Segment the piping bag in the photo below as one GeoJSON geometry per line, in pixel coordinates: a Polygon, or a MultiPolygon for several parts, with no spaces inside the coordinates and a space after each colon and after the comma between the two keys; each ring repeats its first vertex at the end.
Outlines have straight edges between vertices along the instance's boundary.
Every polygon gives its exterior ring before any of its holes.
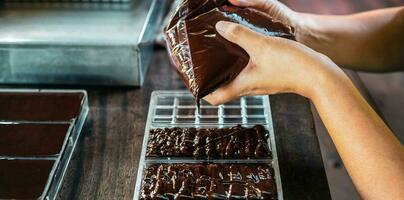
{"type": "Polygon", "coordinates": [[[182,0],[167,26],[165,28],[165,36],[167,47],[171,60],[184,83],[196,99],[198,110],[200,99],[222,86],[233,80],[249,62],[249,56],[246,51],[237,45],[223,38],[216,30],[215,26],[218,21],[227,21],[240,24],[267,36],[281,37],[294,40],[294,28],[274,19],[267,14],[251,8],[242,8],[231,5],[227,0],[182,0]]]}

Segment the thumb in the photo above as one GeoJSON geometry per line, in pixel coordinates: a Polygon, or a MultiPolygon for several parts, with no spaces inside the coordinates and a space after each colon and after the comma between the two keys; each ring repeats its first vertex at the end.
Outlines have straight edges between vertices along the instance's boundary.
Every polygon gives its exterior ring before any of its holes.
{"type": "Polygon", "coordinates": [[[205,100],[209,102],[210,104],[215,105],[219,105],[230,101],[242,95],[238,94],[240,88],[236,80],[234,80],[229,83],[217,89],[213,92],[202,98],[205,100]]]}
{"type": "Polygon", "coordinates": [[[248,28],[238,24],[230,22],[223,21],[219,21],[216,25],[216,29],[219,33],[221,35],[226,39],[238,45],[248,52],[247,53],[251,56],[255,53],[261,48],[258,48],[264,44],[265,44],[264,36],[256,32],[255,32],[248,28]]]}
{"type": "Polygon", "coordinates": [[[251,63],[250,61],[249,63],[240,73],[235,79],[212,92],[203,98],[203,99],[207,101],[213,105],[219,105],[228,102],[241,96],[243,96],[251,92],[248,88],[249,79],[248,81],[249,74],[249,70],[251,63]]]}

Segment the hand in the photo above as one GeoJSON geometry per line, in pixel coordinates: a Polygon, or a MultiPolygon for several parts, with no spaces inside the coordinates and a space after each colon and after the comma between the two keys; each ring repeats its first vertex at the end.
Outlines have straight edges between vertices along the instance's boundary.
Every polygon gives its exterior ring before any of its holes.
{"type": "Polygon", "coordinates": [[[236,6],[244,7],[248,7],[256,9],[268,14],[274,18],[283,22],[284,23],[294,27],[297,29],[299,28],[302,20],[302,18],[299,13],[292,10],[280,2],[276,0],[229,0],[230,3],[236,6]]]}
{"type": "Polygon", "coordinates": [[[278,20],[295,28],[296,41],[306,45],[311,48],[328,56],[336,63],[340,66],[355,70],[378,72],[384,72],[404,70],[403,37],[404,11],[404,6],[378,10],[349,15],[320,15],[298,12],[294,11],[276,0],[227,0],[232,4],[236,6],[253,8],[266,13],[278,20]]]}
{"type": "Polygon", "coordinates": [[[216,29],[223,37],[245,49],[250,57],[249,63],[233,81],[203,98],[212,104],[217,105],[231,100],[241,96],[261,94],[270,94],[290,92],[296,93],[311,98],[318,87],[320,87],[333,79],[346,76],[328,57],[316,52],[305,46],[295,41],[274,37],[268,37],[255,32],[241,25],[224,21],[216,23],[216,29]]]}

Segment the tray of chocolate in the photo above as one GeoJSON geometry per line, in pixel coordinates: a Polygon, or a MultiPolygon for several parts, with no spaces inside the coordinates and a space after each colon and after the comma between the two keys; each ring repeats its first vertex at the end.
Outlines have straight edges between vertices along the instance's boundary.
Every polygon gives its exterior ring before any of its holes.
{"type": "Polygon", "coordinates": [[[89,109],[87,99],[87,95],[85,91],[77,90],[26,90],[0,89],[0,199],[55,199],[61,184],[89,109]]]}
{"type": "Polygon", "coordinates": [[[282,190],[271,115],[269,96],[257,96],[243,97],[237,100],[218,106],[213,106],[204,101],[201,102],[200,109],[196,107],[194,96],[188,91],[153,91],[151,98],[137,178],[134,199],[283,199],[282,190]]]}

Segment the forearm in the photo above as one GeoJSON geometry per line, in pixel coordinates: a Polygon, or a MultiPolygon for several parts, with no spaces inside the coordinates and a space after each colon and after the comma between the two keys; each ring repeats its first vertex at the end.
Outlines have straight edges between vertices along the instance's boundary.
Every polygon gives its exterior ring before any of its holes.
{"type": "Polygon", "coordinates": [[[335,16],[314,15],[312,14],[296,13],[299,19],[297,23],[297,37],[298,41],[328,56],[337,64],[351,69],[367,71],[389,71],[404,70],[404,7],[383,9],[351,15],[335,16]]]}
{"type": "Polygon", "coordinates": [[[363,98],[355,87],[345,75],[337,75],[329,78],[328,82],[324,82],[318,86],[312,100],[334,143],[355,185],[361,196],[365,199],[401,199],[404,195],[403,187],[404,189],[404,149],[402,145],[380,118],[372,109],[363,98]]]}
{"type": "Polygon", "coordinates": [[[384,123],[365,101],[344,72],[327,57],[315,51],[300,43],[280,38],[265,36],[241,25],[224,21],[216,23],[216,29],[221,36],[244,49],[250,56],[250,61],[237,77],[229,83],[219,88],[204,98],[211,104],[218,105],[244,95],[263,94],[272,94],[290,92],[296,93],[310,98],[316,107],[350,174],[361,195],[366,199],[398,199],[404,196],[404,150],[402,145],[384,123]]]}

